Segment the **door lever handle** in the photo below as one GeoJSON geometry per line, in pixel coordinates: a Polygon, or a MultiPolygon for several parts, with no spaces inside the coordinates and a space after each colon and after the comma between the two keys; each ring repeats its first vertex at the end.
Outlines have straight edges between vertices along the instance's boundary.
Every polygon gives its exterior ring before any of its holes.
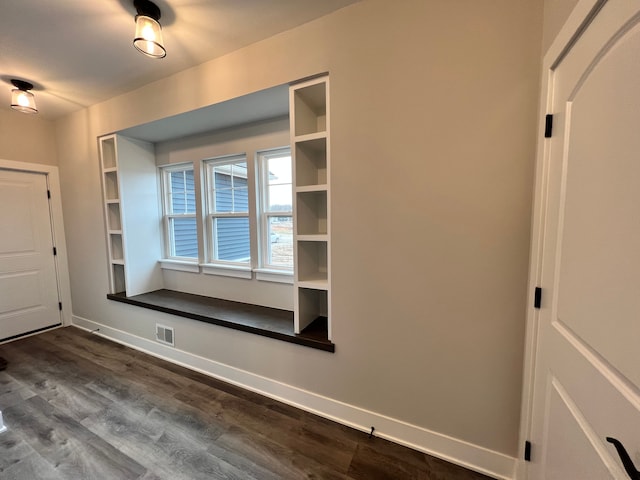
{"type": "Polygon", "coordinates": [[[618,440],[614,438],[610,437],[606,437],[606,439],[609,443],[613,444],[621,460],[623,465],[626,472],[632,480],[640,480],[640,472],[636,468],[628,453],[622,443],[618,440]]]}

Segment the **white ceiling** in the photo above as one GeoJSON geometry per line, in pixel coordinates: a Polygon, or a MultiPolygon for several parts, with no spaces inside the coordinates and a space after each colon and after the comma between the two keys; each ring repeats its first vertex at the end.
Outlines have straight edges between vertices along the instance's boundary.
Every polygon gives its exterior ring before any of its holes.
{"type": "Polygon", "coordinates": [[[360,0],[155,0],[162,13],[161,21],[167,56],[161,60],[148,58],[136,51],[132,44],[135,11],[132,0],[2,0],[0,11],[0,108],[10,108],[10,78],[19,78],[33,83],[40,117],[50,120],[142,86],[320,17],[360,0]]]}

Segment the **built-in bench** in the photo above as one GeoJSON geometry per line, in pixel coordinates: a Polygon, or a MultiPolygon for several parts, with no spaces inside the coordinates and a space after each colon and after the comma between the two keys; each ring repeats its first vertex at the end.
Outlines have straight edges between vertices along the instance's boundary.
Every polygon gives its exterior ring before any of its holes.
{"type": "Polygon", "coordinates": [[[166,289],[163,289],[128,297],[124,293],[108,294],[108,299],[187,318],[259,335],[283,341],[335,353],[335,346],[327,337],[327,319],[321,316],[313,322],[300,334],[294,334],[293,312],[284,310],[191,294],[166,289]]]}

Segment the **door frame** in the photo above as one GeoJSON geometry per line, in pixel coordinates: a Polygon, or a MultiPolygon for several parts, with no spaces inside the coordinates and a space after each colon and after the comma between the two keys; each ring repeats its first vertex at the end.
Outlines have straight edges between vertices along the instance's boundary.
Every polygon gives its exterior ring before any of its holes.
{"type": "Polygon", "coordinates": [[[59,172],[57,166],[0,159],[0,168],[4,169],[29,173],[46,175],[48,187],[51,193],[50,206],[50,214],[53,238],[57,253],[55,257],[56,278],[58,287],[59,298],[62,303],[62,322],[63,326],[71,325],[72,309],[68,259],[64,229],[59,172]]]}
{"type": "Polygon", "coordinates": [[[539,318],[539,310],[534,307],[535,297],[535,288],[540,285],[541,278],[544,231],[547,218],[547,192],[549,168],[549,142],[544,136],[546,114],[551,112],[551,99],[549,93],[550,82],[555,68],[608,0],[579,0],[555,39],[545,54],[542,62],[537,149],[536,156],[534,197],[532,221],[532,225],[525,334],[525,342],[519,442],[515,478],[519,480],[527,479],[527,464],[524,459],[525,451],[525,442],[530,439],[531,432],[535,373],[538,344],[539,318]]]}

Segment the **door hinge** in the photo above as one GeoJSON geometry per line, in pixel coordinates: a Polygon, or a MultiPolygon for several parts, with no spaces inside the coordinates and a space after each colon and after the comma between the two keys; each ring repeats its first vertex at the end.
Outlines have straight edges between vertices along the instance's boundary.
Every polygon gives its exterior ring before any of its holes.
{"type": "Polygon", "coordinates": [[[62,311],[62,302],[59,302],[58,307],[59,305],[59,310],[62,311]]]}
{"type": "Polygon", "coordinates": [[[552,135],[553,123],[553,115],[548,113],[545,117],[545,128],[544,137],[549,139],[552,135]]]}
{"type": "Polygon", "coordinates": [[[535,288],[534,297],[534,308],[539,309],[541,308],[542,292],[542,291],[541,287],[537,287],[535,288]]]}
{"type": "Polygon", "coordinates": [[[51,194],[50,190],[47,190],[47,198],[50,199],[51,199],[51,194]]]}
{"type": "Polygon", "coordinates": [[[529,441],[525,441],[524,458],[524,460],[530,462],[531,460],[531,442],[529,441]]]}
{"type": "Polygon", "coordinates": [[[57,254],[57,249],[54,245],[53,250],[53,255],[56,256],[57,254]]]}

